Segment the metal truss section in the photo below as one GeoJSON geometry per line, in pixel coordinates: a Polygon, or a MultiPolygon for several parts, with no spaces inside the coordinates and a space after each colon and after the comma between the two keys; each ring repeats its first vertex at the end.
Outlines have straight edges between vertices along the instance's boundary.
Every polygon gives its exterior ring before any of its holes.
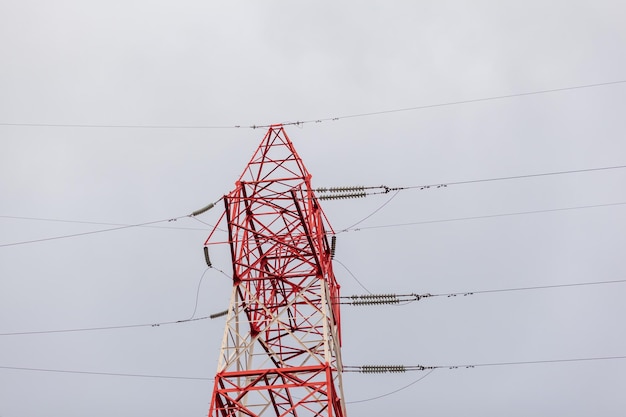
{"type": "Polygon", "coordinates": [[[222,345],[209,416],[346,416],[341,380],[339,288],[333,273],[329,237],[333,232],[311,188],[311,177],[281,124],[270,128],[239,179],[234,190],[224,197],[226,227],[228,231],[228,242],[213,242],[212,238],[217,226],[204,244],[227,243],[230,248],[233,272],[233,288],[222,345]]]}
{"type": "Polygon", "coordinates": [[[297,369],[287,369],[281,368],[234,372],[216,379],[214,390],[214,409],[215,415],[229,416],[256,416],[265,415],[288,416],[343,416],[343,405],[338,394],[334,390],[334,384],[332,380],[332,370],[327,366],[311,366],[297,369]]]}

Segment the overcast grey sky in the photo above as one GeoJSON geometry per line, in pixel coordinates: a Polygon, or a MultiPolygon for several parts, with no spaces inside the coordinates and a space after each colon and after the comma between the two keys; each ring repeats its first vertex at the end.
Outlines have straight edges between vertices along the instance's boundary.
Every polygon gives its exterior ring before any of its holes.
{"type": "MultiPolygon", "coordinates": [[[[312,176],[314,186],[371,185],[406,186],[626,165],[626,83],[356,118],[341,116],[626,80],[626,3],[619,1],[418,1],[378,2],[51,1],[0,1],[0,245],[103,229],[106,225],[19,219],[15,217],[123,224],[143,223],[186,215],[230,191],[266,131],[245,126],[336,117],[341,119],[286,128],[312,176]],[[237,129],[13,126],[9,124],[244,126],[237,129]]],[[[355,230],[339,233],[335,270],[344,295],[364,293],[352,274],[373,293],[445,293],[626,279],[626,205],[619,205],[522,215],[389,227],[399,224],[626,202],[626,168],[401,192],[355,230]]],[[[343,308],[343,359],[345,364],[453,365],[617,356],[626,356],[625,303],[626,283],[427,299],[404,306],[343,308]]],[[[201,250],[210,226],[186,218],[173,222],[29,244],[0,246],[0,333],[154,323],[189,318],[193,312],[198,282],[206,268],[201,250]]],[[[404,387],[426,374],[344,375],[348,416],[404,415],[510,417],[534,415],[621,416],[626,408],[626,360],[613,360],[436,370],[421,381],[390,396],[359,403],[404,387]]],[[[0,367],[213,378],[225,321],[218,319],[173,325],[86,332],[0,336],[0,367]]],[[[61,416],[204,416],[208,411],[212,381],[146,378],[0,369],[0,417],[61,416]]],[[[387,194],[359,200],[325,201],[323,207],[336,232],[372,214],[390,199],[387,194]]],[[[207,271],[199,291],[197,317],[227,308],[230,281],[214,269],[207,271]]],[[[212,253],[214,266],[230,274],[227,250],[212,253]]],[[[220,214],[217,208],[199,219],[212,225],[220,214]]]]}

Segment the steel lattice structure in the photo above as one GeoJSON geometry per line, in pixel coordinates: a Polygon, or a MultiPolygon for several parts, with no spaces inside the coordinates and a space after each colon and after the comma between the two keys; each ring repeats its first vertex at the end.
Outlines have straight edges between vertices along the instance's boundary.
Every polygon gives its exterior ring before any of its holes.
{"type": "MultiPolygon", "coordinates": [[[[219,223],[226,221],[233,271],[233,288],[209,412],[209,417],[244,416],[346,416],[341,379],[342,365],[340,353],[340,314],[338,300],[339,286],[333,273],[329,237],[333,232],[311,188],[311,178],[282,125],[272,125],[238,181],[234,190],[223,197],[225,210],[219,223]]],[[[205,248],[218,242],[212,241],[217,225],[205,243],[205,248]]]]}

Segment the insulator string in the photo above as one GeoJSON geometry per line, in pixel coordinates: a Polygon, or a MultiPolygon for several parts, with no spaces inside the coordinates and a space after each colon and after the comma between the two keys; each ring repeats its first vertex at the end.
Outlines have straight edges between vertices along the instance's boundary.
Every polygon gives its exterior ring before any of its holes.
{"type": "MultiPolygon", "coordinates": [[[[352,186],[330,187],[320,187],[313,190],[322,194],[318,199],[334,199],[332,193],[352,191],[359,191],[358,196],[363,197],[371,195],[383,194],[387,194],[393,191],[418,190],[439,189],[454,185],[474,184],[475,183],[500,181],[529,178],[560,175],[589,172],[621,169],[626,168],[626,165],[611,166],[573,170],[559,171],[511,176],[458,181],[406,186],[397,186],[393,187],[385,185],[373,186],[352,186]],[[324,193],[330,193],[332,194],[323,194],[324,193]]],[[[342,197],[346,199],[352,197],[342,197]]]]}
{"type": "Polygon", "coordinates": [[[426,366],[422,365],[368,365],[356,366],[344,365],[344,372],[350,372],[370,374],[395,373],[403,373],[411,371],[419,371],[441,369],[469,369],[481,367],[509,366],[556,363],[579,362],[614,360],[621,360],[626,359],[626,355],[621,355],[617,356],[588,357],[576,358],[568,358],[541,360],[500,362],[465,364],[443,365],[426,366]]]}
{"type": "Polygon", "coordinates": [[[437,294],[426,293],[420,294],[416,293],[406,294],[373,294],[342,296],[338,297],[339,304],[361,306],[370,305],[393,304],[405,303],[419,301],[426,298],[439,297],[444,297],[449,298],[470,296],[480,294],[526,291],[550,289],[573,287],[626,283],[626,279],[610,280],[593,282],[573,283],[560,284],[537,286],[519,287],[498,289],[478,290],[462,292],[441,293],[437,294]]]}
{"type": "Polygon", "coordinates": [[[333,194],[322,195],[317,198],[320,200],[333,200],[344,199],[359,198],[363,198],[367,196],[368,194],[364,192],[359,192],[357,193],[333,194]]]}

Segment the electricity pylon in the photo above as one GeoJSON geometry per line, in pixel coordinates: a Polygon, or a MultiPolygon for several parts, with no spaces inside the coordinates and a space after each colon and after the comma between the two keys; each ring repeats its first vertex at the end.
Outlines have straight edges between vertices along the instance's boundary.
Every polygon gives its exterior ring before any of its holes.
{"type": "Polygon", "coordinates": [[[223,197],[225,210],[219,223],[226,218],[227,242],[213,242],[214,228],[204,245],[208,264],[208,244],[227,243],[230,247],[233,272],[233,286],[209,413],[209,417],[278,416],[308,417],[313,416],[346,416],[341,377],[339,287],[332,270],[332,249],[328,239],[333,232],[311,188],[311,178],[282,125],[272,125],[232,191],[223,197]]]}

